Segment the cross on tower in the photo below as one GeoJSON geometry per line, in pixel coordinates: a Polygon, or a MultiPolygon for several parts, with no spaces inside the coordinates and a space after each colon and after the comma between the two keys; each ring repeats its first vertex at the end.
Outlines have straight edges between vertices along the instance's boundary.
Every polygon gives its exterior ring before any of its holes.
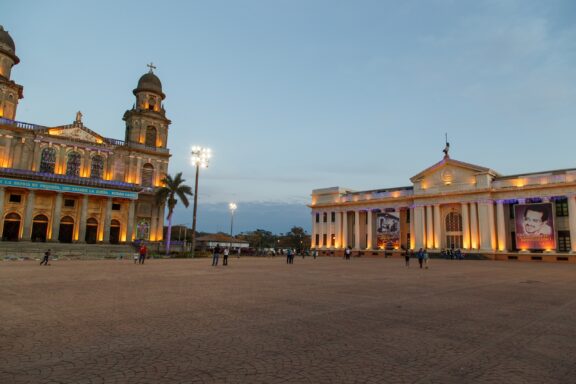
{"type": "Polygon", "coordinates": [[[153,69],[156,69],[157,67],[153,65],[152,61],[150,64],[146,64],[148,65],[146,66],[150,68],[150,71],[148,72],[153,73],[153,69]]]}

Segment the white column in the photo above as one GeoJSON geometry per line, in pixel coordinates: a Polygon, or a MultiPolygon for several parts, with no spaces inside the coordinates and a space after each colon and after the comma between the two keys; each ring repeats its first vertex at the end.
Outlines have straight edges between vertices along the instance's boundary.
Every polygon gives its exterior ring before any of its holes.
{"type": "Polygon", "coordinates": [[[416,206],[414,209],[414,221],[415,221],[414,225],[415,231],[414,230],[415,249],[417,250],[425,247],[425,225],[424,226],[425,207],[421,206],[416,206]]]}
{"type": "Polygon", "coordinates": [[[434,248],[439,249],[441,248],[441,235],[442,231],[441,224],[441,220],[440,205],[435,203],[434,208],[434,248]]]}
{"type": "Polygon", "coordinates": [[[406,245],[411,249],[415,249],[415,213],[414,208],[410,207],[408,211],[410,216],[409,231],[410,229],[410,243],[406,245]]]}
{"type": "Polygon", "coordinates": [[[427,204],[426,209],[426,240],[425,245],[426,243],[426,248],[434,248],[434,244],[433,223],[433,213],[432,206],[427,204]]]}
{"type": "Polygon", "coordinates": [[[470,249],[471,245],[470,232],[470,225],[468,209],[468,203],[463,202],[465,203],[461,203],[462,222],[463,228],[463,248],[466,249],[470,249]]]}
{"type": "Polygon", "coordinates": [[[332,229],[333,227],[331,221],[331,212],[327,212],[327,220],[325,224],[326,242],[326,246],[327,248],[331,248],[331,241],[332,229]]]}
{"type": "Polygon", "coordinates": [[[346,248],[349,244],[348,239],[348,227],[347,212],[346,210],[342,212],[342,248],[346,248]]]}
{"type": "Polygon", "coordinates": [[[493,250],[492,235],[495,237],[494,228],[494,220],[493,207],[491,202],[482,202],[478,204],[478,225],[480,241],[480,249],[487,251],[493,250]]]}
{"type": "Polygon", "coordinates": [[[497,236],[496,232],[495,209],[494,204],[492,201],[486,204],[488,213],[488,221],[490,241],[490,246],[492,251],[498,250],[497,249],[497,236]]]}
{"type": "Polygon", "coordinates": [[[355,214],[354,219],[354,249],[359,251],[360,247],[360,214],[359,210],[355,210],[354,213],[355,214]]]}
{"type": "Polygon", "coordinates": [[[367,215],[367,232],[366,230],[367,236],[367,240],[366,249],[369,250],[373,249],[373,219],[372,210],[368,208],[367,215]]]}
{"type": "MultiPolygon", "coordinates": [[[[322,232],[324,228],[322,225],[322,221],[323,219],[321,210],[319,213],[318,211],[318,221],[316,224],[316,232],[318,235],[318,248],[320,248],[324,247],[324,244],[322,242],[322,232]]],[[[316,218],[313,219],[316,220],[316,218]]]]}
{"type": "Polygon", "coordinates": [[[569,225],[571,244],[571,252],[576,254],[576,196],[568,196],[568,201],[569,215],[568,217],[569,221],[569,225]]]}
{"type": "Polygon", "coordinates": [[[497,201],[496,209],[497,211],[497,228],[498,250],[503,252],[507,251],[506,242],[505,216],[504,215],[504,205],[502,201],[497,201]]]}
{"type": "Polygon", "coordinates": [[[316,212],[314,211],[312,211],[311,216],[311,221],[312,219],[311,226],[312,230],[311,237],[311,248],[316,248],[316,244],[315,243],[317,231],[316,224],[316,212]]]}
{"type": "Polygon", "coordinates": [[[478,228],[477,208],[477,204],[475,202],[471,202],[470,205],[470,230],[471,234],[470,239],[471,249],[479,249],[478,228]]]}
{"type": "Polygon", "coordinates": [[[336,212],[335,225],[335,238],[336,236],[335,246],[338,250],[338,248],[342,248],[342,227],[341,212],[336,212]]]}

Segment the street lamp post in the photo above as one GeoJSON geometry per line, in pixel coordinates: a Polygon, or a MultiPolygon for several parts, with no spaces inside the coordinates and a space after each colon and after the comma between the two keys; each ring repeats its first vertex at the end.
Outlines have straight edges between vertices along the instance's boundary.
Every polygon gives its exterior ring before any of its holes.
{"type": "Polygon", "coordinates": [[[193,146],[191,153],[191,161],[192,165],[196,167],[194,196],[193,213],[192,231],[191,238],[191,256],[193,259],[195,252],[195,234],[196,230],[197,210],[198,189],[199,171],[200,168],[207,168],[211,157],[211,150],[207,148],[203,148],[198,146],[193,146]]]}
{"type": "Polygon", "coordinates": [[[230,241],[229,248],[231,251],[231,243],[233,235],[233,225],[234,213],[237,208],[237,205],[234,203],[229,203],[229,209],[231,213],[230,233],[230,241]]]}

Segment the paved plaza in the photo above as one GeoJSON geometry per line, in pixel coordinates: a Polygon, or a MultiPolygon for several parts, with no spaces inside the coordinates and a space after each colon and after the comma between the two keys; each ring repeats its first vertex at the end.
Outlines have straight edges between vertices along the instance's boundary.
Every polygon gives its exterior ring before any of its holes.
{"type": "Polygon", "coordinates": [[[135,265],[131,260],[53,261],[45,268],[32,261],[0,261],[0,383],[437,383],[576,383],[576,265],[508,262],[431,260],[430,270],[416,268],[416,261],[407,269],[401,259],[360,258],[348,261],[338,258],[296,258],[294,265],[286,265],[284,258],[233,258],[228,267],[211,268],[209,259],[179,260],[148,260],[145,265],[135,265]]]}

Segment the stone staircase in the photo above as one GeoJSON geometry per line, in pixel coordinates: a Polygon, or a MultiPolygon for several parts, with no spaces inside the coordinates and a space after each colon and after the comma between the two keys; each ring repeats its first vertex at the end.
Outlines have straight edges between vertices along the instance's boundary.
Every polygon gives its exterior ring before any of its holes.
{"type": "Polygon", "coordinates": [[[51,250],[52,257],[62,260],[87,259],[117,259],[122,258],[127,259],[131,259],[136,251],[132,245],[87,244],[76,244],[54,243],[48,242],[44,243],[38,242],[24,242],[0,242],[0,260],[41,259],[47,249],[51,250]]]}

